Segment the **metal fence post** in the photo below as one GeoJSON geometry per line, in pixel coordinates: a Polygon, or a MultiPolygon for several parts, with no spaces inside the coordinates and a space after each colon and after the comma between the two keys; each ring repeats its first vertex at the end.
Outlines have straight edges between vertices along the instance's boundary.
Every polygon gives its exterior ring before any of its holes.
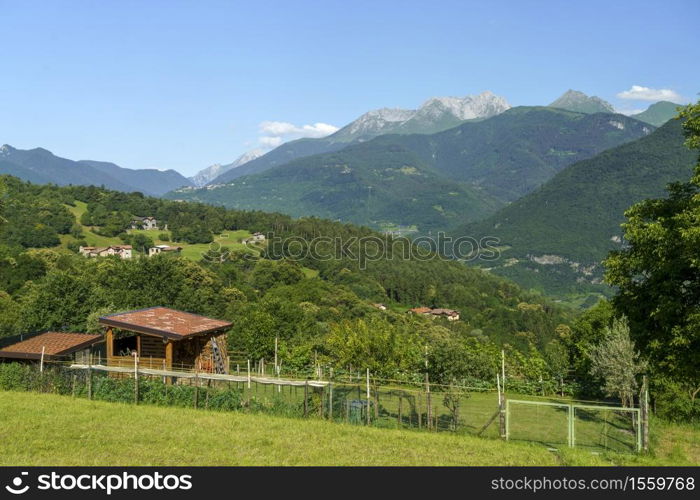
{"type": "Polygon", "coordinates": [[[573,404],[570,404],[568,410],[569,408],[568,415],[568,447],[575,447],[574,420],[575,410],[573,404]]]}
{"type": "Polygon", "coordinates": [[[639,409],[636,410],[637,418],[637,451],[638,453],[642,451],[642,432],[643,424],[641,416],[640,411],[639,409]]]}
{"type": "MultiPolygon", "coordinates": [[[[510,432],[510,416],[509,412],[510,408],[510,400],[505,400],[505,436],[504,436],[506,441],[509,440],[510,432]]],[[[500,411],[502,415],[503,413],[503,407],[501,404],[501,409],[500,411]]]]}

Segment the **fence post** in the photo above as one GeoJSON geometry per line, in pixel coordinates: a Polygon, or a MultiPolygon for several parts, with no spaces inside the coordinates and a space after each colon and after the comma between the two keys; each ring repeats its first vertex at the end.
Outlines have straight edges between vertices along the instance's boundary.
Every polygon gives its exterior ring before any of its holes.
{"type": "Polygon", "coordinates": [[[422,394],[419,390],[416,396],[417,421],[418,427],[420,430],[422,427],[422,394]]]}
{"type": "Polygon", "coordinates": [[[505,351],[506,350],[502,349],[501,355],[501,381],[503,392],[505,392],[505,383],[506,379],[505,370],[505,351]]]}
{"type": "Polygon", "coordinates": [[[198,408],[199,392],[199,381],[198,370],[199,369],[195,368],[195,383],[194,404],[194,408],[196,409],[198,408]]]}
{"type": "Polygon", "coordinates": [[[323,417],[324,401],[325,397],[324,390],[323,386],[320,387],[319,409],[319,416],[322,420],[323,417]]]}
{"type": "Polygon", "coordinates": [[[248,359],[247,362],[247,384],[249,391],[251,388],[251,374],[250,359],[248,359]]]}
{"type": "Polygon", "coordinates": [[[574,447],[575,445],[574,423],[575,413],[574,405],[570,403],[568,414],[568,447],[574,447]]]}
{"type": "Polygon", "coordinates": [[[505,411],[501,410],[501,413],[504,414],[504,424],[503,432],[502,436],[506,441],[509,440],[510,432],[510,418],[509,405],[509,401],[505,400],[505,411]]]}
{"type": "Polygon", "coordinates": [[[92,353],[90,352],[88,356],[88,388],[88,399],[92,401],[92,353]]]}
{"type": "Polygon", "coordinates": [[[366,421],[367,425],[370,425],[371,421],[370,412],[370,400],[371,396],[370,391],[370,381],[369,368],[367,368],[366,371],[366,396],[367,400],[366,415],[366,421]]]}
{"type": "Polygon", "coordinates": [[[508,435],[509,415],[507,415],[506,408],[506,403],[504,391],[502,391],[502,382],[498,373],[497,374],[497,386],[498,396],[499,418],[499,433],[502,438],[508,440],[508,435]]]}
{"type": "Polygon", "coordinates": [[[137,353],[134,357],[134,403],[138,406],[139,398],[139,378],[138,374],[139,366],[139,357],[137,353]]]}
{"type": "Polygon", "coordinates": [[[329,390],[329,400],[328,417],[330,421],[333,421],[333,389],[332,382],[329,381],[329,386],[328,384],[329,390]]]}
{"type": "Polygon", "coordinates": [[[399,394],[398,409],[398,426],[401,427],[402,425],[402,404],[403,398],[401,394],[399,394]]]}
{"type": "Polygon", "coordinates": [[[646,452],[648,451],[649,447],[649,403],[648,380],[645,374],[643,378],[640,402],[641,415],[640,419],[642,428],[641,443],[641,449],[646,452]]]}
{"type": "Polygon", "coordinates": [[[304,411],[304,417],[307,417],[308,415],[308,380],[306,380],[304,386],[304,403],[303,407],[304,411]]]}
{"type": "Polygon", "coordinates": [[[45,346],[42,346],[41,356],[40,363],[40,373],[44,374],[43,373],[44,369],[44,362],[45,350],[45,346]]]}
{"type": "Polygon", "coordinates": [[[426,401],[427,409],[426,417],[427,421],[427,428],[430,429],[432,428],[432,411],[431,396],[430,389],[429,376],[426,371],[425,378],[426,401]]]}
{"type": "Polygon", "coordinates": [[[207,383],[207,387],[205,393],[205,409],[208,409],[209,401],[209,394],[212,380],[208,378],[207,383]]]}

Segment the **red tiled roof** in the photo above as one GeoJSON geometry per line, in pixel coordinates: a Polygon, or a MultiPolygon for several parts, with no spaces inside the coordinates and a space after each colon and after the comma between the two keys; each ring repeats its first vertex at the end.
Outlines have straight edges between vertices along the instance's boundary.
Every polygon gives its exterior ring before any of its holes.
{"type": "Polygon", "coordinates": [[[163,307],[158,306],[150,308],[113,314],[99,318],[99,324],[136,332],[161,336],[175,339],[214,332],[230,328],[232,323],[163,307]]]}
{"type": "Polygon", "coordinates": [[[51,332],[46,332],[0,349],[0,357],[18,358],[37,359],[41,357],[42,347],[46,356],[69,354],[70,353],[87,347],[101,340],[102,335],[95,335],[79,333],[51,332]]]}

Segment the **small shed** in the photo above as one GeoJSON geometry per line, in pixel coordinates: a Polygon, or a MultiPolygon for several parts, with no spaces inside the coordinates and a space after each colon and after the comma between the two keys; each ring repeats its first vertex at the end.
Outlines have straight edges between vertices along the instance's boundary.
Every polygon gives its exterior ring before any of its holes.
{"type": "Polygon", "coordinates": [[[81,361],[93,345],[103,340],[101,335],[49,331],[29,336],[23,336],[13,339],[6,339],[10,342],[0,349],[0,359],[7,360],[41,360],[43,351],[45,360],[55,359],[60,360],[76,360],[81,361]]]}
{"type": "Polygon", "coordinates": [[[117,313],[105,316],[99,318],[99,323],[105,327],[106,352],[108,365],[117,366],[133,366],[133,353],[137,353],[142,366],[157,369],[195,369],[213,373],[228,373],[228,365],[226,332],[233,325],[229,322],[159,306],[149,308],[117,313]]]}

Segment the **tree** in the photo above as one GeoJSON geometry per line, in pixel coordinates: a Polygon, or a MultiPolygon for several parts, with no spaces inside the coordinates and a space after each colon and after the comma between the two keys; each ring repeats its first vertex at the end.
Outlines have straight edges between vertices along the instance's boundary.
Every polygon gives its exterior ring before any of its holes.
{"type": "MultiPolygon", "coordinates": [[[[685,385],[688,396],[693,401],[700,391],[700,314],[700,160],[690,182],[669,184],[667,198],[645,200],[631,207],[625,214],[627,221],[623,226],[628,247],[611,254],[605,262],[607,282],[618,287],[619,291],[612,301],[617,313],[628,316],[636,344],[650,361],[652,370],[659,377],[670,377],[685,385]]],[[[685,120],[683,125],[689,148],[700,149],[700,102],[686,107],[679,116],[685,120]]]]}
{"type": "Polygon", "coordinates": [[[606,327],[604,340],[592,348],[589,355],[591,360],[591,374],[604,380],[602,390],[609,396],[617,396],[625,407],[631,407],[634,401],[634,397],[637,387],[637,376],[645,370],[647,364],[640,360],[631,337],[627,319],[614,319],[611,327],[606,327]]]}

